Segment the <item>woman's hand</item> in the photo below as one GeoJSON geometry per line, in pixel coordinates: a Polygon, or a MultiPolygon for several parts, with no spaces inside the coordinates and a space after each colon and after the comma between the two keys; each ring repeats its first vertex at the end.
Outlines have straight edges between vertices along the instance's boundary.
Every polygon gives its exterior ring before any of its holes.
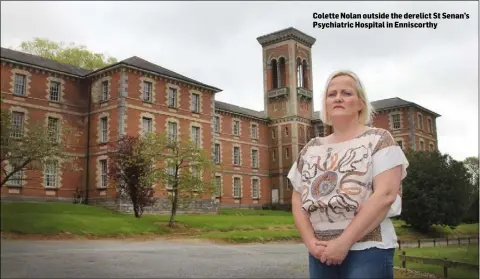
{"type": "Polygon", "coordinates": [[[307,245],[308,250],[311,255],[319,260],[320,260],[323,253],[326,247],[325,245],[320,243],[321,242],[315,239],[313,240],[311,240],[307,245]]]}
{"type": "Polygon", "coordinates": [[[333,265],[341,264],[347,255],[351,247],[348,241],[344,241],[340,238],[338,238],[328,241],[319,241],[319,245],[326,246],[322,253],[320,259],[321,263],[325,263],[328,265],[335,264],[333,265]]]}

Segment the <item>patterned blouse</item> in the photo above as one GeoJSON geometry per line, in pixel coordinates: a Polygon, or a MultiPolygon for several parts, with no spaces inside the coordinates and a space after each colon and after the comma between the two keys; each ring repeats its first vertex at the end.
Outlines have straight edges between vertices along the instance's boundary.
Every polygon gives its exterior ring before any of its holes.
{"type": "MultiPolygon", "coordinates": [[[[358,208],[373,194],[373,178],[380,173],[402,164],[402,181],[406,176],[406,170],[409,164],[402,150],[388,131],[380,128],[371,128],[355,138],[340,143],[325,143],[325,138],[317,137],[310,140],[301,151],[289,172],[288,177],[296,191],[301,192],[302,210],[308,214],[316,237],[321,240],[329,240],[338,237],[355,216],[358,208]]],[[[401,212],[401,189],[386,217],[379,226],[351,247],[351,250],[359,250],[373,247],[384,248],[397,248],[397,237],[392,223],[389,217],[398,216],[401,212]]]]}

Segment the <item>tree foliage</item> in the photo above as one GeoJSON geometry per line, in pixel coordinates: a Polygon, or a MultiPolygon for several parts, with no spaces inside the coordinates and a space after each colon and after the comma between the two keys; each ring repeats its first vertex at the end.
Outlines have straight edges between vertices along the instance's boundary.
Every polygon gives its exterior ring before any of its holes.
{"type": "Polygon", "coordinates": [[[478,157],[474,156],[470,156],[472,157],[468,157],[463,161],[468,171],[471,176],[471,183],[476,186],[476,187],[478,191],[479,185],[479,161],[478,157]]]}
{"type": "Polygon", "coordinates": [[[463,162],[468,171],[470,175],[471,180],[470,181],[472,185],[472,189],[470,198],[469,207],[464,219],[464,222],[471,223],[479,223],[479,160],[477,156],[472,156],[466,158],[463,162]]]}
{"type": "Polygon", "coordinates": [[[117,62],[117,59],[113,57],[108,57],[104,54],[100,53],[96,53],[89,50],[83,45],[77,45],[73,43],[68,44],[68,45],[63,42],[55,42],[45,38],[34,38],[32,41],[26,41],[21,43],[19,49],[24,52],[50,59],[60,62],[73,65],[84,69],[95,70],[117,62]]]}
{"type": "Polygon", "coordinates": [[[410,164],[407,177],[403,182],[403,194],[402,219],[417,229],[426,232],[433,225],[445,225],[454,227],[460,224],[464,215],[468,208],[468,203],[472,185],[469,180],[469,175],[463,163],[455,160],[447,154],[442,154],[438,152],[412,152],[405,153],[410,164]]]}
{"type": "Polygon", "coordinates": [[[164,171],[162,180],[169,190],[169,199],[171,203],[171,208],[169,226],[173,228],[174,220],[178,208],[188,206],[194,199],[199,198],[203,195],[210,195],[214,192],[215,186],[214,174],[217,169],[212,159],[210,154],[198,148],[196,144],[189,140],[182,140],[168,138],[165,134],[163,138],[164,145],[162,149],[162,157],[164,158],[166,171],[164,171]]]}
{"type": "Polygon", "coordinates": [[[149,133],[141,136],[122,136],[112,147],[109,153],[109,176],[115,183],[122,197],[130,199],[134,208],[135,216],[139,217],[143,214],[145,207],[154,205],[156,201],[154,184],[167,194],[171,203],[171,211],[169,226],[173,227],[175,216],[178,208],[186,205],[205,194],[211,193],[213,188],[213,175],[215,167],[209,154],[195,147],[194,143],[189,140],[182,141],[178,140],[172,140],[165,134],[149,133]]]}
{"type": "Polygon", "coordinates": [[[76,157],[68,155],[67,151],[69,146],[77,144],[79,139],[74,137],[79,134],[69,127],[66,121],[59,123],[61,128],[57,137],[49,131],[47,121],[32,121],[28,124],[24,126],[20,126],[12,125],[12,113],[2,105],[1,112],[1,137],[0,142],[1,182],[2,187],[8,183],[17,185],[27,180],[34,180],[24,175],[27,171],[38,171],[43,172],[47,163],[53,160],[57,162],[57,169],[67,171],[77,171],[80,169],[76,162],[76,157]]]}
{"type": "Polygon", "coordinates": [[[118,191],[122,199],[128,199],[132,202],[134,213],[137,218],[141,217],[146,206],[151,206],[156,202],[154,197],[155,189],[153,186],[159,178],[159,170],[155,167],[155,163],[160,159],[159,149],[161,146],[156,135],[150,134],[145,136],[136,136],[122,135],[118,141],[113,143],[109,152],[109,164],[108,177],[115,182],[118,191]]]}

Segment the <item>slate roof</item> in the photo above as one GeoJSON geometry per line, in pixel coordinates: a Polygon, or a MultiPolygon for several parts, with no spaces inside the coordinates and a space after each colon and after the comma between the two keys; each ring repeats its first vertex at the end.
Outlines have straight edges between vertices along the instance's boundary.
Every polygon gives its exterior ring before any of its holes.
{"type": "Polygon", "coordinates": [[[47,69],[61,72],[81,77],[86,77],[109,68],[120,65],[133,66],[145,70],[154,72],[164,76],[170,77],[178,80],[195,84],[199,86],[208,88],[217,92],[223,91],[221,89],[205,84],[172,71],[138,57],[134,56],[116,63],[112,64],[100,69],[94,70],[90,70],[59,62],[39,56],[26,53],[1,47],[1,57],[7,59],[22,63],[28,64],[34,66],[38,66],[47,69]]]}
{"type": "Polygon", "coordinates": [[[209,88],[217,92],[222,91],[221,89],[208,85],[187,77],[155,64],[136,56],[134,56],[127,59],[120,61],[119,64],[123,64],[139,68],[157,73],[166,76],[184,81],[196,84],[205,87],[209,88]]]}
{"type": "MultiPolygon", "coordinates": [[[[372,100],[371,104],[376,111],[382,111],[388,109],[396,108],[413,106],[430,113],[438,117],[442,115],[440,115],[417,104],[413,102],[407,101],[397,97],[392,98],[384,99],[373,101],[372,100]]],[[[316,111],[315,110],[313,119],[320,119],[320,111],[316,111]]]]}
{"type": "Polygon", "coordinates": [[[266,117],[265,113],[263,111],[261,112],[253,110],[227,103],[219,101],[215,101],[215,109],[227,111],[247,116],[265,119],[266,117]]]}
{"type": "Polygon", "coordinates": [[[379,100],[371,102],[372,105],[376,111],[381,111],[387,109],[397,108],[404,107],[413,106],[430,113],[437,117],[438,117],[442,116],[438,114],[419,105],[413,102],[407,101],[397,97],[393,98],[391,98],[379,100]]]}
{"type": "Polygon", "coordinates": [[[32,65],[37,66],[48,69],[65,73],[77,76],[82,77],[92,71],[84,69],[67,64],[58,62],[50,59],[44,58],[40,56],[29,54],[23,52],[17,51],[10,49],[1,47],[1,57],[18,62],[32,65]]]}
{"type": "Polygon", "coordinates": [[[371,102],[372,106],[377,110],[381,110],[398,107],[410,106],[414,105],[414,103],[407,101],[404,100],[400,98],[396,97],[397,98],[392,98],[379,100],[371,102]]]}

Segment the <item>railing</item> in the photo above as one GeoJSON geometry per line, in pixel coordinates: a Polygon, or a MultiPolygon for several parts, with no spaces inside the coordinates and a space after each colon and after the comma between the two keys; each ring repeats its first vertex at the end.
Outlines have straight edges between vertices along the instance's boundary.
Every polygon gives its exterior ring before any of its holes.
{"type": "Polygon", "coordinates": [[[298,87],[297,88],[297,94],[302,97],[309,99],[312,99],[313,97],[313,92],[304,88],[298,87]]]}
{"type": "Polygon", "coordinates": [[[431,258],[427,258],[414,256],[407,256],[405,251],[402,251],[402,253],[399,257],[401,261],[402,268],[407,269],[407,262],[426,264],[432,265],[443,266],[444,271],[443,278],[448,278],[448,268],[459,268],[477,270],[479,269],[479,265],[462,262],[450,260],[446,258],[442,259],[431,258]]]}
{"type": "Polygon", "coordinates": [[[267,95],[269,99],[270,98],[275,98],[284,96],[288,96],[289,91],[287,86],[283,88],[275,89],[269,91],[267,95]]]}
{"type": "Polygon", "coordinates": [[[479,243],[479,236],[461,237],[456,237],[452,238],[452,237],[424,239],[419,239],[415,241],[398,241],[399,249],[401,251],[402,247],[409,248],[433,247],[439,246],[458,245],[475,243],[479,243]]]}

